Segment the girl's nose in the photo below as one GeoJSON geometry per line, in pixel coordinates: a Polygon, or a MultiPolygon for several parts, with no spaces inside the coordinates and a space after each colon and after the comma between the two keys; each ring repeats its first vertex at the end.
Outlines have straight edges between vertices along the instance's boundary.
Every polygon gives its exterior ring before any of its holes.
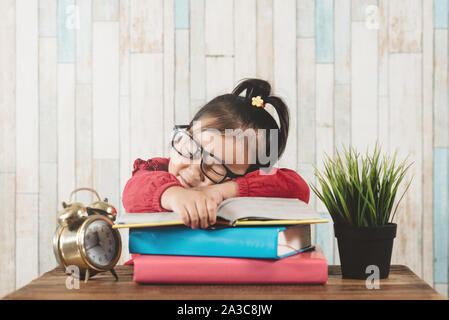
{"type": "Polygon", "coordinates": [[[192,164],[194,165],[190,165],[188,169],[189,178],[196,184],[198,184],[204,181],[205,178],[202,172],[199,164],[192,164]]]}

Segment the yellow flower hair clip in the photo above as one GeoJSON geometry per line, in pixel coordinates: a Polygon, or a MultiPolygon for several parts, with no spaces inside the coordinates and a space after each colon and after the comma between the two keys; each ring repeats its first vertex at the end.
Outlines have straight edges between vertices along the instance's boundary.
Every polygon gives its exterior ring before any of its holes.
{"type": "Polygon", "coordinates": [[[262,108],[264,107],[264,103],[263,99],[259,96],[255,97],[253,97],[252,100],[252,105],[258,107],[262,107],[262,108]]]}

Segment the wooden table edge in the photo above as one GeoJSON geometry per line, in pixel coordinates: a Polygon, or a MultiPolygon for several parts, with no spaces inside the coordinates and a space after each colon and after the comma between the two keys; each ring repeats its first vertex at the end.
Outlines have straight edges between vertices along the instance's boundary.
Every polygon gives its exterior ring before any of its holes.
{"type": "MultiPolygon", "coordinates": [[[[28,295],[24,295],[28,289],[38,285],[42,279],[51,278],[55,278],[54,272],[57,272],[58,267],[46,272],[26,285],[2,297],[2,300],[104,300],[207,300],[289,300],[387,300],[448,300],[429,285],[418,276],[406,265],[392,265],[393,273],[397,270],[403,269],[412,278],[414,285],[418,285],[426,292],[425,299],[419,293],[400,296],[394,293],[390,294],[367,296],[355,296],[349,292],[342,293],[338,295],[334,293],[328,294],[315,292],[308,296],[307,293],[302,293],[300,297],[298,293],[291,294],[287,293],[283,294],[270,294],[269,292],[262,296],[255,296],[247,297],[233,293],[224,293],[206,297],[202,294],[194,293],[187,296],[184,294],[173,294],[170,296],[153,296],[149,298],[143,295],[135,296],[129,295],[127,299],[122,296],[117,299],[113,297],[106,299],[91,297],[85,299],[81,299],[71,296],[67,296],[61,295],[57,298],[51,298],[43,299],[37,295],[33,296],[28,295]]],[[[212,284],[211,285],[153,284],[139,284],[135,283],[136,286],[161,287],[179,286],[184,288],[202,286],[207,287],[216,286],[212,284]]],[[[341,279],[341,275],[339,272],[340,266],[329,265],[329,278],[339,279],[341,281],[365,281],[363,280],[357,280],[341,279]]],[[[258,284],[250,285],[230,284],[221,286],[234,286],[238,287],[265,286],[271,285],[258,284]]],[[[122,265],[117,268],[122,271],[133,272],[125,269],[133,267],[129,265],[123,267],[122,265]]],[[[273,286],[298,286],[296,285],[284,285],[281,284],[273,286]]],[[[312,286],[329,286],[329,282],[327,284],[312,286]]],[[[298,285],[307,287],[312,285],[298,285]]],[[[67,276],[61,273],[61,277],[67,276]]]]}

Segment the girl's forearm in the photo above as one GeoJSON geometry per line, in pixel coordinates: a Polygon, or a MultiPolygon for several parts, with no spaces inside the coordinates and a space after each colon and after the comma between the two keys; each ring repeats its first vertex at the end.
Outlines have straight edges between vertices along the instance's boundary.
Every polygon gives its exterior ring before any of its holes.
{"type": "Polygon", "coordinates": [[[226,199],[239,196],[238,195],[238,186],[237,182],[233,181],[227,181],[216,186],[220,189],[220,190],[223,196],[223,199],[226,199]]]}
{"type": "Polygon", "coordinates": [[[177,196],[175,195],[180,192],[179,191],[184,189],[183,187],[179,186],[174,186],[167,188],[162,194],[160,200],[161,207],[167,210],[172,211],[173,209],[171,205],[172,198],[177,196]]]}

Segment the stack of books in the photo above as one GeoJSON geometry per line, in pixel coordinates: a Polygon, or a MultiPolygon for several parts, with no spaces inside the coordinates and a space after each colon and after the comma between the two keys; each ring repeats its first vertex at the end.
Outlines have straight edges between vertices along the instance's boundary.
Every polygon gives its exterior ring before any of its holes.
{"type": "Polygon", "coordinates": [[[312,244],[311,225],[315,223],[324,223],[328,221],[320,217],[312,208],[302,201],[295,199],[242,197],[228,199],[222,202],[217,209],[217,224],[207,229],[192,229],[185,226],[176,212],[146,213],[127,213],[117,219],[114,228],[129,228],[129,248],[134,266],[134,281],[140,283],[326,283],[328,273],[326,260],[320,247],[312,244]]]}

